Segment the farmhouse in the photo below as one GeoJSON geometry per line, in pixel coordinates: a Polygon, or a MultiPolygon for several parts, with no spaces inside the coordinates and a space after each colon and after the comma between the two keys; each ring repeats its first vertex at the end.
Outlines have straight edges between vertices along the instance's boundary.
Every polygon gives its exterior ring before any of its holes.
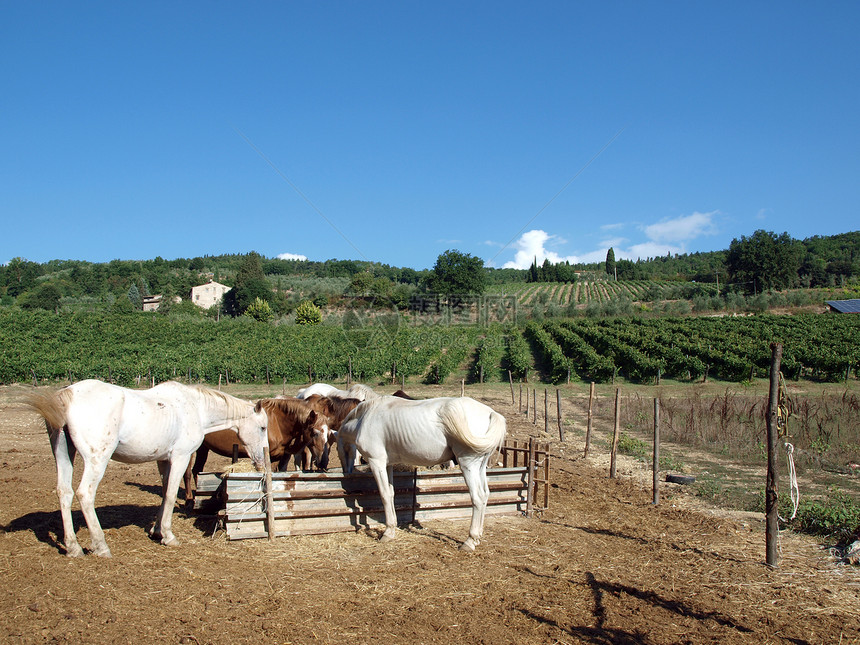
{"type": "Polygon", "coordinates": [[[144,296],[142,301],[142,305],[143,311],[154,311],[158,310],[162,300],[162,295],[155,295],[153,296],[144,296]]]}
{"type": "MultiPolygon", "coordinates": [[[[142,305],[143,311],[157,311],[164,300],[164,296],[160,294],[149,296],[143,296],[142,305]]],[[[178,296],[174,296],[171,301],[175,304],[180,303],[182,299],[178,296]]]]}
{"type": "Polygon", "coordinates": [[[860,299],[852,299],[848,300],[826,301],[826,304],[830,307],[830,311],[836,313],[860,313],[860,299]]]}
{"type": "Polygon", "coordinates": [[[206,284],[196,286],[192,288],[191,293],[192,302],[205,310],[220,302],[223,296],[231,288],[210,279],[206,284]]]}

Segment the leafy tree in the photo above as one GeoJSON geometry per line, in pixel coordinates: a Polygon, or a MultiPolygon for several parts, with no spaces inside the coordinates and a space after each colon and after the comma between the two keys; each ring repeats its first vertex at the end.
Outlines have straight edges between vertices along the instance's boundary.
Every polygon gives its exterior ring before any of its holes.
{"type": "Polygon", "coordinates": [[[20,303],[23,309],[44,309],[50,311],[58,312],[60,304],[61,294],[59,289],[54,283],[43,283],[34,290],[25,294],[20,297],[20,303]]]}
{"type": "Polygon", "coordinates": [[[485,288],[485,271],[482,259],[456,250],[448,250],[439,256],[433,268],[428,277],[427,284],[430,291],[440,294],[465,295],[469,294],[478,295],[482,294],[485,288]]]}
{"type": "Polygon", "coordinates": [[[316,325],[322,322],[322,314],[320,309],[309,300],[305,300],[300,303],[296,309],[296,314],[295,323],[303,325],[316,325]]]}
{"type": "Polygon", "coordinates": [[[37,263],[29,261],[19,257],[16,257],[9,262],[4,272],[4,284],[7,288],[7,294],[11,296],[17,296],[34,287],[37,278],[41,273],[41,266],[37,263]]]}
{"type": "Polygon", "coordinates": [[[273,294],[269,284],[263,273],[261,257],[255,252],[250,252],[243,260],[235,279],[233,288],[225,294],[223,300],[225,313],[234,317],[242,315],[255,299],[259,298],[267,302],[271,302],[273,294]]]}
{"type": "Polygon", "coordinates": [[[261,322],[270,322],[274,317],[274,313],[269,303],[266,301],[258,297],[251,303],[245,311],[244,315],[261,322]]]}
{"type": "Polygon", "coordinates": [[[361,272],[353,274],[349,287],[349,291],[359,296],[364,296],[370,291],[374,280],[373,276],[367,272],[361,272]]]}
{"type": "Polygon", "coordinates": [[[128,289],[127,295],[128,299],[132,306],[133,310],[142,310],[143,304],[143,298],[140,291],[138,287],[134,282],[128,289]]]}
{"type": "Polygon", "coordinates": [[[617,268],[614,250],[611,246],[607,252],[605,263],[605,272],[611,276],[616,277],[616,270],[617,268]]]}
{"type": "Polygon", "coordinates": [[[617,278],[623,280],[633,280],[640,279],[640,273],[637,264],[629,260],[622,259],[617,261],[616,266],[617,278]]]}
{"type": "Polygon", "coordinates": [[[801,266],[802,248],[786,231],[778,236],[773,232],[758,230],[751,236],[732,240],[727,255],[727,268],[732,282],[743,284],[746,291],[760,292],[769,289],[781,289],[793,286],[798,280],[798,272],[801,266]]]}

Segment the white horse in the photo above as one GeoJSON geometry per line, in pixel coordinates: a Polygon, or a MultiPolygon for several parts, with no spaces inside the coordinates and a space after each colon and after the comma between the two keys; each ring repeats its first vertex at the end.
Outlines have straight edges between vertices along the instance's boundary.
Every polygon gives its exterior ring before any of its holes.
{"type": "Polygon", "coordinates": [[[306,399],[315,394],[325,397],[334,392],[340,391],[336,387],[325,383],[315,383],[305,388],[301,389],[296,393],[296,398],[302,399],[306,399]]]}
{"type": "Polygon", "coordinates": [[[91,537],[91,549],[97,555],[107,557],[111,555],[94,508],[95,493],[110,459],[126,463],[157,461],[163,484],[163,501],[150,535],[161,538],[162,544],[176,545],[178,541],[172,531],[172,514],[179,487],[192,453],[200,446],[205,433],[231,428],[237,432],[257,469],[263,469],[268,419],[266,413],[260,406],[211,389],[166,382],[145,391],[132,390],[94,380],[84,380],[47,395],[38,394],[28,397],[26,403],[44,417],[57,467],[57,491],[63,523],[65,548],[68,556],[82,556],[83,551],[77,540],[71,514],[73,465],[76,452],[83,458],[84,468],[77,494],[91,537]]]}
{"type": "Polygon", "coordinates": [[[380,396],[371,387],[361,384],[354,384],[347,390],[341,390],[331,385],[323,383],[315,383],[315,384],[299,390],[295,398],[306,399],[315,394],[325,397],[333,396],[346,399],[352,398],[361,400],[362,401],[380,396]]]}
{"type": "Polygon", "coordinates": [[[472,515],[469,536],[461,546],[462,550],[473,551],[482,537],[485,510],[489,495],[486,470],[490,456],[502,446],[506,432],[505,418],[487,406],[468,397],[407,400],[396,397],[378,397],[359,404],[345,420],[338,433],[338,452],[346,474],[352,473],[356,448],[369,464],[379,489],[384,507],[386,528],[380,539],[384,542],[394,538],[397,524],[394,502],[393,463],[417,466],[431,466],[457,458],[472,500],[472,515]]]}

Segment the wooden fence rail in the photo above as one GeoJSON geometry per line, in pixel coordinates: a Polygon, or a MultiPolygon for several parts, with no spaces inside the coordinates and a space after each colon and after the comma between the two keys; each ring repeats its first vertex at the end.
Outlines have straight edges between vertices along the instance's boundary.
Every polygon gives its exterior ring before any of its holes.
{"type": "MultiPolygon", "coordinates": [[[[198,482],[198,494],[225,500],[221,511],[229,539],[239,539],[354,531],[367,527],[384,525],[383,507],[375,481],[369,472],[358,472],[346,477],[339,469],[324,473],[300,472],[276,472],[272,474],[271,509],[266,507],[266,479],[261,473],[233,472],[222,475],[203,473],[198,482]],[[214,489],[221,489],[217,496],[214,489]]],[[[532,441],[521,446],[508,444],[502,449],[502,460],[516,465],[487,469],[490,496],[486,512],[488,516],[529,514],[536,508],[546,508],[548,501],[549,475],[549,456],[547,448],[532,441]],[[542,505],[536,502],[538,485],[543,485],[542,505]]],[[[462,474],[456,469],[394,471],[395,505],[399,524],[437,519],[468,519],[472,513],[471,501],[462,474]]]]}

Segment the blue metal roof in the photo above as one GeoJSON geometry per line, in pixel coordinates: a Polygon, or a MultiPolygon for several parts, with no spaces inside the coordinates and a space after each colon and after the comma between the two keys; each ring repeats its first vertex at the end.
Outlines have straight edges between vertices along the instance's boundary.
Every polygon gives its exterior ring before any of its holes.
{"type": "Polygon", "coordinates": [[[831,308],[841,313],[860,313],[860,299],[850,299],[852,300],[825,301],[831,308]]]}

